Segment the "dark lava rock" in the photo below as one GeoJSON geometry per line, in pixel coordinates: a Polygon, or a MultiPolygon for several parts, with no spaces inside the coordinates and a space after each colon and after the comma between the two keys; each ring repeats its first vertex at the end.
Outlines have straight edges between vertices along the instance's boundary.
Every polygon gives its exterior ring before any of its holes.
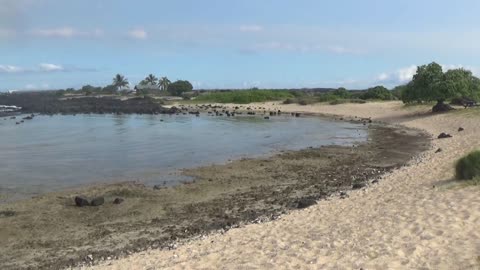
{"type": "Polygon", "coordinates": [[[75,198],[75,202],[76,206],[81,207],[88,206],[90,205],[89,200],[82,196],[76,196],[75,198]]]}
{"type": "Polygon", "coordinates": [[[354,183],[352,186],[352,188],[353,190],[360,189],[366,186],[366,184],[364,183],[354,183]]]}
{"type": "Polygon", "coordinates": [[[90,203],[91,206],[98,206],[103,205],[105,201],[104,198],[105,197],[97,197],[93,199],[92,200],[90,203]]]}
{"type": "Polygon", "coordinates": [[[374,180],[370,183],[375,184],[376,184],[380,181],[377,179],[374,180]]]}
{"type": "Polygon", "coordinates": [[[447,133],[441,132],[443,133],[439,134],[437,138],[440,139],[446,138],[450,138],[453,136],[447,133]]]}
{"type": "Polygon", "coordinates": [[[438,148],[435,152],[435,153],[439,153],[443,151],[441,148],[438,148]]]}
{"type": "Polygon", "coordinates": [[[17,213],[15,212],[10,210],[6,210],[4,211],[0,211],[0,217],[11,217],[15,215],[17,213]]]}
{"type": "Polygon", "coordinates": [[[299,113],[295,113],[295,117],[300,117],[302,115],[299,113]]]}
{"type": "Polygon", "coordinates": [[[303,198],[299,200],[298,199],[296,207],[297,209],[301,209],[306,208],[317,203],[315,199],[311,198],[303,198]]]}
{"type": "Polygon", "coordinates": [[[263,118],[266,120],[270,119],[270,117],[266,116],[263,118]]]}
{"type": "Polygon", "coordinates": [[[459,127],[458,132],[464,131],[464,128],[463,127],[459,127]]]}
{"type": "Polygon", "coordinates": [[[454,110],[454,108],[447,104],[443,103],[438,103],[432,108],[432,112],[436,113],[439,112],[447,112],[453,110],[454,110]]]}
{"type": "Polygon", "coordinates": [[[125,201],[124,200],[123,198],[115,198],[113,202],[113,204],[120,204],[125,201]]]}
{"type": "Polygon", "coordinates": [[[161,185],[154,185],[153,188],[155,190],[160,190],[164,187],[161,185]]]}

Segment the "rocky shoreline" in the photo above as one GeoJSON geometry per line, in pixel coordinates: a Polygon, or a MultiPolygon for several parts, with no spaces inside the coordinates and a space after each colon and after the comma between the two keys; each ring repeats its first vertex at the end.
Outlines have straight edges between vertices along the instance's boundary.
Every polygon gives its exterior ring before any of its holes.
{"type": "Polygon", "coordinates": [[[170,114],[179,112],[176,108],[164,108],[161,101],[148,97],[136,97],[123,100],[117,97],[83,97],[79,98],[67,97],[59,97],[51,93],[31,92],[33,93],[25,93],[5,95],[0,95],[0,104],[21,107],[19,112],[29,114],[33,113],[50,114],[86,114],[90,113],[97,114],[105,114],[109,113],[120,114],[170,114]]]}
{"type": "Polygon", "coordinates": [[[405,164],[413,157],[429,147],[429,136],[419,131],[376,124],[369,124],[370,141],[354,147],[329,146],[282,153],[269,158],[237,160],[227,164],[209,166],[186,170],[184,174],[193,177],[194,181],[180,186],[150,188],[138,183],[126,183],[110,185],[102,185],[43,195],[32,199],[0,206],[0,213],[9,213],[0,217],[0,226],[5,229],[1,232],[0,265],[2,269],[48,269],[96,263],[102,260],[118,258],[134,252],[154,248],[175,248],[177,243],[212,233],[225,231],[248,223],[268,221],[295,209],[304,208],[330,196],[348,197],[349,190],[366,188],[377,183],[381,175],[405,164]],[[74,197],[80,194],[90,197],[103,197],[106,203],[97,207],[75,207],[74,197]],[[122,199],[121,205],[113,202],[118,198],[122,199]]]}

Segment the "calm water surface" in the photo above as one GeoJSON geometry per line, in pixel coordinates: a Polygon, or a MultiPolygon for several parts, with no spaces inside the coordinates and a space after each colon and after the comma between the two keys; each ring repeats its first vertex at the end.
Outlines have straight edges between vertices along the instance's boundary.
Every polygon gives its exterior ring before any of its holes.
{"type": "Polygon", "coordinates": [[[232,118],[203,116],[199,117],[186,116],[148,115],[79,115],[75,116],[38,116],[31,120],[19,125],[14,124],[17,120],[0,118],[0,201],[11,200],[15,197],[23,197],[85,184],[131,180],[139,180],[151,185],[166,183],[171,185],[185,179],[178,175],[178,169],[222,162],[237,158],[270,154],[276,151],[301,149],[311,146],[338,144],[351,144],[355,142],[366,140],[367,132],[363,125],[341,122],[334,122],[314,117],[302,117],[280,116],[265,120],[261,116],[253,117],[241,116],[232,118]]]}

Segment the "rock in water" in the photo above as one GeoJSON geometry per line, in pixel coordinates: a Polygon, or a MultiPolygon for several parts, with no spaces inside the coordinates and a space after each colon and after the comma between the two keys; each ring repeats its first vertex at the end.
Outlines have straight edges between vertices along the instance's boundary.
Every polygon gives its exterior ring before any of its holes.
{"type": "Polygon", "coordinates": [[[352,189],[357,190],[355,189],[360,189],[366,186],[366,184],[364,183],[355,183],[352,185],[352,189]]]}
{"type": "Polygon", "coordinates": [[[115,198],[113,202],[115,204],[120,204],[125,201],[124,200],[123,198],[115,198]]]}
{"type": "Polygon", "coordinates": [[[91,206],[99,206],[104,204],[104,197],[97,197],[93,199],[92,200],[90,203],[91,206]]]}
{"type": "Polygon", "coordinates": [[[303,198],[299,200],[298,199],[296,208],[301,209],[306,208],[312,205],[316,204],[316,200],[311,198],[303,198]]]}
{"type": "Polygon", "coordinates": [[[85,197],[81,196],[76,196],[75,198],[75,202],[76,206],[80,207],[89,206],[90,204],[89,202],[85,197]]]}
{"type": "Polygon", "coordinates": [[[438,135],[438,139],[449,138],[450,138],[453,136],[447,133],[442,132],[442,133],[438,135]]]}

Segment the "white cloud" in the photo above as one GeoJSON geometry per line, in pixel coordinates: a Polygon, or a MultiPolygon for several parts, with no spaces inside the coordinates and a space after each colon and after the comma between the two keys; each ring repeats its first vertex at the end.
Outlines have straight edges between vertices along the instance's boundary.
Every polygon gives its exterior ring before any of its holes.
{"type": "Polygon", "coordinates": [[[143,40],[147,39],[148,35],[148,33],[143,29],[135,29],[128,32],[128,37],[132,38],[133,39],[143,40]]]}
{"type": "Polygon", "coordinates": [[[70,66],[66,67],[62,65],[55,64],[49,63],[41,63],[34,67],[23,67],[11,65],[0,65],[0,74],[4,74],[27,73],[41,73],[62,72],[93,72],[97,71],[96,69],[82,68],[70,66]]]}
{"type": "Polygon", "coordinates": [[[415,75],[417,68],[417,66],[415,65],[411,65],[411,66],[403,68],[400,69],[396,71],[396,75],[398,80],[400,83],[404,83],[408,82],[413,79],[414,74],[415,75]]]}
{"type": "Polygon", "coordinates": [[[51,84],[45,83],[36,84],[32,83],[28,83],[30,84],[26,84],[24,87],[25,90],[47,90],[51,88],[50,85],[51,84]]]}
{"type": "Polygon", "coordinates": [[[264,28],[262,26],[258,25],[241,25],[239,28],[240,32],[259,32],[263,31],[264,28]]]}
{"type": "Polygon", "coordinates": [[[363,52],[360,50],[349,48],[348,48],[341,46],[329,46],[327,49],[331,52],[338,54],[359,54],[363,52]]]}
{"type": "Polygon", "coordinates": [[[377,78],[378,81],[383,81],[388,80],[390,76],[386,73],[381,73],[377,78]]]}
{"type": "Polygon", "coordinates": [[[24,69],[20,67],[16,66],[8,65],[0,65],[0,73],[19,73],[24,71],[24,69]]]}
{"type": "Polygon", "coordinates": [[[363,52],[360,50],[353,49],[340,46],[326,46],[319,44],[306,44],[296,43],[284,42],[270,41],[272,42],[257,43],[240,51],[245,52],[249,52],[272,51],[280,51],[297,52],[306,53],[327,52],[337,54],[360,54],[363,52]]]}
{"type": "Polygon", "coordinates": [[[75,33],[75,29],[68,27],[61,27],[63,28],[45,29],[37,29],[32,31],[32,34],[36,36],[45,37],[47,37],[68,38],[73,37],[75,33]]]}
{"type": "Polygon", "coordinates": [[[43,64],[39,64],[39,68],[41,71],[50,72],[59,71],[63,71],[65,70],[63,66],[59,65],[46,63],[41,63],[43,64]]]}
{"type": "Polygon", "coordinates": [[[58,27],[60,28],[38,29],[32,30],[31,33],[34,36],[45,38],[72,38],[76,37],[89,38],[95,38],[102,37],[104,34],[103,30],[99,29],[98,28],[90,31],[82,31],[75,29],[71,27],[58,27]]]}
{"type": "Polygon", "coordinates": [[[35,84],[26,84],[24,88],[28,90],[32,90],[37,88],[35,84]]]}

